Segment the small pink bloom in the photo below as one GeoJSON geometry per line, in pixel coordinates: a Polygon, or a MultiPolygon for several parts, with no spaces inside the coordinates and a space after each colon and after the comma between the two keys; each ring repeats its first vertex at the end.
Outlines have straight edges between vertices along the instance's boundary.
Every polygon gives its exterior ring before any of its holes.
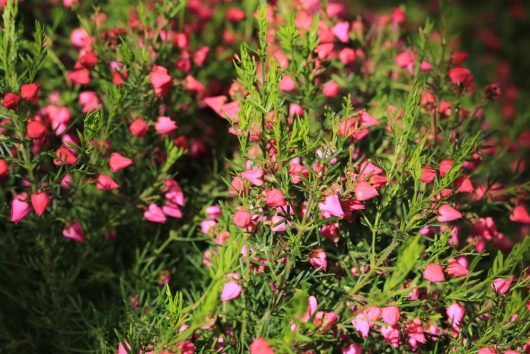
{"type": "Polygon", "coordinates": [[[249,350],[250,348],[250,354],[274,354],[274,352],[271,347],[269,343],[262,337],[260,337],[256,339],[250,344],[249,350]]]}
{"type": "Polygon", "coordinates": [[[462,214],[457,210],[450,206],[446,204],[443,204],[438,210],[438,214],[437,220],[440,222],[450,222],[462,218],[462,214]]]}
{"type": "Polygon", "coordinates": [[[479,349],[478,350],[477,354],[495,354],[497,353],[495,349],[488,347],[484,347],[479,349]]]}
{"type": "Polygon", "coordinates": [[[432,70],[432,65],[428,62],[424,60],[423,60],[420,65],[420,70],[423,72],[428,72],[432,70]]]}
{"type": "Polygon", "coordinates": [[[271,219],[271,224],[272,228],[270,229],[274,232],[282,232],[286,231],[286,222],[284,217],[278,215],[274,215],[271,219]]]}
{"type": "Polygon", "coordinates": [[[220,207],[216,205],[213,205],[206,208],[206,213],[208,217],[210,220],[214,220],[218,219],[221,215],[222,211],[220,207]]]}
{"type": "Polygon", "coordinates": [[[221,301],[229,301],[239,297],[240,294],[242,289],[238,282],[235,280],[229,280],[224,286],[221,295],[221,301]]]}
{"type": "Polygon", "coordinates": [[[291,92],[295,90],[296,88],[296,84],[294,80],[288,75],[285,75],[280,82],[279,85],[280,90],[288,92],[291,92]]]}
{"type": "Polygon", "coordinates": [[[100,103],[96,93],[92,91],[84,91],[79,94],[79,104],[83,107],[81,112],[85,113],[99,109],[101,107],[101,103],[100,103]]]}
{"type": "Polygon", "coordinates": [[[446,269],[447,272],[450,277],[460,277],[465,276],[469,274],[467,267],[456,260],[454,259],[449,259],[447,268],[446,269]]]}
{"type": "Polygon", "coordinates": [[[160,116],[155,124],[155,130],[160,134],[166,134],[178,128],[178,124],[169,117],[164,116],[160,116]]]}
{"type": "Polygon", "coordinates": [[[509,218],[511,221],[520,223],[529,224],[530,224],[530,215],[526,209],[524,205],[517,205],[513,210],[509,218]]]}
{"type": "Polygon", "coordinates": [[[352,320],[352,324],[356,330],[360,333],[362,338],[366,338],[368,335],[371,327],[368,321],[365,319],[363,314],[359,314],[352,320]]]}
{"type": "Polygon", "coordinates": [[[465,311],[464,307],[460,304],[455,302],[448,307],[446,313],[448,317],[448,321],[453,328],[458,328],[464,316],[465,311]]]}
{"type": "Polygon", "coordinates": [[[109,176],[102,174],[100,174],[97,179],[96,188],[100,190],[107,191],[114,189],[119,189],[119,185],[109,176]]]}
{"type": "Polygon", "coordinates": [[[153,203],[151,203],[148,208],[144,213],[144,218],[149,221],[157,223],[165,223],[167,219],[166,220],[166,216],[161,208],[157,205],[153,203]]]}
{"type": "Polygon", "coordinates": [[[38,100],[38,95],[40,87],[40,85],[36,83],[32,83],[28,84],[25,84],[21,85],[20,91],[20,95],[21,99],[25,100],[31,103],[36,103],[38,100]]]}
{"type": "Polygon", "coordinates": [[[309,296],[307,300],[307,308],[306,312],[303,317],[302,316],[301,322],[305,323],[309,321],[309,320],[316,312],[318,305],[316,297],[312,296],[309,296]]]}
{"type": "Polygon", "coordinates": [[[256,168],[254,169],[250,169],[243,172],[241,174],[242,177],[247,180],[253,184],[257,186],[262,186],[264,182],[263,183],[264,170],[261,168],[256,168]]]}
{"type": "Polygon", "coordinates": [[[425,269],[423,273],[424,278],[432,282],[443,282],[445,279],[444,272],[443,274],[443,269],[440,265],[436,264],[428,264],[425,269]]]}
{"type": "Polygon", "coordinates": [[[176,218],[182,218],[182,212],[180,208],[177,204],[170,203],[166,203],[162,208],[163,213],[168,216],[176,218]]]}
{"type": "Polygon", "coordinates": [[[234,224],[241,228],[244,228],[250,225],[252,218],[251,214],[246,211],[240,210],[239,210],[235,212],[233,222],[234,220],[234,224]]]}
{"type": "Polygon", "coordinates": [[[330,81],[323,85],[322,91],[325,97],[334,97],[338,96],[340,89],[340,88],[337,82],[333,81],[330,81]]]}
{"type": "Polygon", "coordinates": [[[347,65],[352,63],[355,62],[356,58],[356,54],[354,50],[350,48],[343,48],[339,53],[339,59],[343,64],[347,65]]]}
{"type": "Polygon", "coordinates": [[[382,315],[383,321],[391,326],[396,325],[399,320],[400,316],[400,312],[398,307],[394,306],[387,306],[389,307],[384,307],[382,310],[382,315]]]}
{"type": "Polygon", "coordinates": [[[116,172],[129,166],[133,164],[132,160],[118,153],[112,153],[109,160],[109,164],[112,172],[116,172]]]}
{"type": "Polygon", "coordinates": [[[451,160],[444,160],[440,162],[440,164],[439,171],[441,176],[444,177],[451,169],[453,165],[453,161],[451,160]]]}
{"type": "Polygon", "coordinates": [[[334,195],[329,195],[325,197],[325,201],[318,204],[321,211],[325,213],[329,213],[330,215],[335,216],[341,218],[343,218],[345,214],[343,210],[339,199],[337,195],[333,194],[334,195]]]}
{"type": "Polygon", "coordinates": [[[338,317],[336,313],[334,312],[330,312],[318,311],[315,316],[313,323],[318,328],[321,333],[325,333],[329,331],[334,325],[337,321],[338,317]]]}
{"type": "Polygon", "coordinates": [[[76,28],[71,32],[70,36],[70,40],[71,44],[75,47],[80,48],[86,47],[91,45],[91,39],[87,32],[84,29],[80,28],[76,28]]]}
{"type": "Polygon", "coordinates": [[[457,67],[450,69],[449,74],[450,81],[455,85],[459,85],[468,86],[472,84],[473,80],[473,76],[469,69],[462,67],[457,67]]]}
{"type": "Polygon", "coordinates": [[[67,165],[71,165],[76,163],[77,159],[74,152],[70,149],[63,146],[54,151],[57,156],[57,158],[52,162],[57,166],[65,164],[67,165]]]}
{"type": "Polygon", "coordinates": [[[332,29],[333,34],[338,38],[341,42],[346,43],[349,41],[349,26],[350,26],[349,22],[340,22],[336,24],[335,25],[332,29]]]}
{"type": "Polygon", "coordinates": [[[160,97],[165,97],[169,90],[173,84],[171,76],[168,74],[168,70],[164,67],[160,66],[154,66],[150,74],[149,75],[149,79],[152,85],[156,95],[160,97]]]}
{"type": "Polygon", "coordinates": [[[342,349],[342,354],[362,354],[362,349],[361,345],[352,343],[342,349]]]}
{"type": "Polygon", "coordinates": [[[48,195],[43,191],[38,191],[40,192],[34,193],[31,196],[31,200],[33,208],[36,214],[39,216],[43,215],[48,205],[50,200],[48,195]]]}
{"type": "Polygon", "coordinates": [[[410,50],[407,50],[397,55],[396,59],[396,63],[399,67],[403,69],[407,69],[412,75],[414,71],[414,64],[416,60],[416,56],[415,53],[410,50]]]}
{"type": "Polygon", "coordinates": [[[74,84],[81,85],[86,85],[90,83],[91,81],[90,76],[90,72],[88,69],[82,68],[84,69],[80,69],[72,71],[68,71],[67,74],[68,79],[74,84]]]}
{"type": "Polygon", "coordinates": [[[137,119],[133,121],[129,127],[129,129],[132,135],[136,137],[140,137],[145,135],[146,134],[148,130],[148,126],[145,121],[140,118],[137,118],[137,119]]]}
{"type": "Polygon", "coordinates": [[[381,333],[385,341],[391,345],[395,348],[399,348],[400,336],[399,329],[395,326],[382,326],[380,330],[381,333]]]}
{"type": "Polygon", "coordinates": [[[7,163],[5,159],[0,159],[0,178],[2,178],[8,176],[10,173],[9,165],[7,163]]]}
{"type": "Polygon", "coordinates": [[[433,182],[436,177],[436,170],[430,166],[424,166],[426,167],[422,168],[422,172],[421,181],[428,184],[433,182]]]}
{"type": "Polygon", "coordinates": [[[500,295],[504,295],[509,289],[512,283],[515,278],[514,276],[509,276],[508,279],[500,278],[495,279],[492,284],[492,288],[500,295]]]}
{"type": "Polygon", "coordinates": [[[355,192],[355,199],[359,201],[364,201],[369,200],[379,195],[377,191],[373,186],[366,182],[363,181],[356,184],[354,192],[355,192]]]}
{"type": "Polygon", "coordinates": [[[27,201],[27,195],[25,192],[14,196],[11,205],[11,212],[10,221],[16,224],[18,223],[28,215],[31,209],[27,201]]]}
{"type": "Polygon", "coordinates": [[[264,191],[266,199],[266,202],[267,206],[272,207],[280,207],[285,205],[285,199],[283,194],[281,190],[277,189],[273,189],[271,190],[266,190],[264,191]]]}
{"type": "Polygon", "coordinates": [[[63,236],[67,238],[69,238],[79,243],[84,243],[85,239],[84,231],[79,221],[75,219],[72,223],[65,225],[65,227],[63,230],[63,236]]]}
{"type": "Polygon", "coordinates": [[[325,273],[327,269],[327,256],[325,252],[322,248],[318,248],[311,251],[309,257],[310,264],[317,269],[322,269],[325,273]]]}

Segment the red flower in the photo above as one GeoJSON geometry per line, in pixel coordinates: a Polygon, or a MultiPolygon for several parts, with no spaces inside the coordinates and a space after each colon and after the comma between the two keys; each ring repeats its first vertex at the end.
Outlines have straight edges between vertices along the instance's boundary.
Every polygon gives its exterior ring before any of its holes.
{"type": "Polygon", "coordinates": [[[17,108],[20,101],[20,97],[13,93],[8,93],[10,92],[6,93],[3,99],[2,106],[8,109],[9,109],[13,110],[17,108]]]}

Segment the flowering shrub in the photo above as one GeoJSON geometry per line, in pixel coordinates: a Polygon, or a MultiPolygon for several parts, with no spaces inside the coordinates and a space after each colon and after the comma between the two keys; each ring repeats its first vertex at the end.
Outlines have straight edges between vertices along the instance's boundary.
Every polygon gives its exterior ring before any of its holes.
{"type": "MultiPolygon", "coordinates": [[[[519,353],[530,350],[528,276],[529,239],[528,114],[517,114],[518,92],[505,65],[492,56],[489,62],[501,68],[495,82],[473,70],[469,55],[454,39],[451,17],[443,3],[437,21],[410,19],[405,8],[353,13],[347,2],[281,1],[268,3],[197,1],[110,2],[96,9],[88,2],[17,3],[9,0],[4,5],[0,57],[2,99],[0,141],[1,232],[2,348],[6,351],[43,352],[85,351],[135,353],[249,352],[253,354],[315,352],[370,353],[394,352],[519,353]],[[34,18],[41,20],[31,30],[26,23],[34,18]]],[[[483,35],[490,46],[493,38],[483,35]]]]}

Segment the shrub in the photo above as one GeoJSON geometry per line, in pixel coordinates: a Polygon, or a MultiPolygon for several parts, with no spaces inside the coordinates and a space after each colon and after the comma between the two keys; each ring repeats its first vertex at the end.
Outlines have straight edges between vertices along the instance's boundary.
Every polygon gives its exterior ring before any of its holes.
{"type": "Polygon", "coordinates": [[[2,334],[4,351],[47,352],[191,352],[312,353],[410,352],[511,353],[528,349],[529,280],[526,267],[529,254],[528,174],[525,159],[528,155],[528,114],[514,117],[518,95],[507,74],[494,81],[473,69],[473,61],[456,45],[449,5],[443,4],[436,21],[426,20],[419,4],[420,22],[401,7],[356,17],[346,3],[296,2],[299,11],[293,12],[288,1],[268,4],[217,2],[111,2],[93,10],[90,2],[64,1],[63,5],[8,2],[4,6],[0,58],[2,100],[0,142],[1,231],[2,334]],[[40,5],[52,15],[29,29],[28,19],[41,17],[40,5]]]}

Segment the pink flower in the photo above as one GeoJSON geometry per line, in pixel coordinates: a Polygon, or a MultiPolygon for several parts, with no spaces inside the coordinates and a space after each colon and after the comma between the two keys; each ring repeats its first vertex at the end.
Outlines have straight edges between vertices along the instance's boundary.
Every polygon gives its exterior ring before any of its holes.
{"type": "Polygon", "coordinates": [[[83,107],[81,112],[85,113],[99,109],[101,105],[98,98],[96,93],[92,91],[84,91],[79,94],[79,104],[83,107]]]}
{"type": "Polygon", "coordinates": [[[10,221],[17,224],[28,215],[31,210],[29,205],[26,200],[27,200],[27,195],[25,192],[14,196],[11,205],[11,212],[10,221]]]}
{"type": "Polygon", "coordinates": [[[205,211],[207,215],[210,220],[215,220],[219,218],[221,216],[222,212],[221,208],[220,207],[216,205],[212,205],[212,206],[207,207],[205,211]]]}
{"type": "Polygon", "coordinates": [[[457,67],[450,69],[449,74],[450,81],[455,85],[459,85],[468,86],[472,84],[473,80],[473,76],[469,69],[462,67],[457,67]]]}
{"type": "Polygon", "coordinates": [[[281,216],[277,215],[274,215],[271,219],[271,226],[272,226],[271,230],[274,232],[282,232],[286,231],[286,225],[285,218],[281,216]]]}
{"type": "Polygon", "coordinates": [[[75,220],[69,224],[65,225],[65,227],[63,230],[63,236],[67,238],[69,238],[79,243],[83,243],[85,241],[85,237],[83,228],[78,220],[75,220]]]}
{"type": "Polygon", "coordinates": [[[196,78],[191,75],[187,75],[184,80],[183,84],[186,91],[191,92],[200,93],[205,91],[205,89],[204,85],[199,82],[196,78]]]}
{"type": "Polygon", "coordinates": [[[383,321],[391,326],[396,325],[399,320],[400,316],[400,312],[398,307],[394,306],[387,306],[389,307],[384,307],[382,310],[382,315],[383,321]]]}
{"type": "Polygon", "coordinates": [[[91,80],[90,77],[90,72],[88,69],[82,68],[84,69],[80,69],[72,71],[68,71],[67,74],[68,79],[74,84],[81,85],[85,85],[89,84],[91,80]]]}
{"type": "Polygon", "coordinates": [[[424,60],[423,60],[420,65],[420,70],[423,72],[428,72],[432,70],[432,65],[428,62],[424,60]]]}
{"type": "Polygon", "coordinates": [[[444,272],[443,274],[443,269],[440,265],[436,264],[428,264],[425,269],[423,273],[424,278],[430,281],[431,282],[443,282],[445,279],[444,272]]]}
{"type": "Polygon", "coordinates": [[[396,59],[396,63],[400,68],[404,69],[406,68],[409,72],[409,73],[413,74],[414,70],[414,64],[416,60],[416,56],[415,53],[410,50],[407,50],[397,55],[396,59]]]}
{"type": "Polygon", "coordinates": [[[318,311],[315,316],[313,323],[318,328],[321,333],[325,333],[330,330],[337,321],[338,317],[336,313],[334,312],[330,312],[318,311]]]}
{"type": "Polygon", "coordinates": [[[96,188],[103,191],[108,191],[114,189],[119,189],[119,186],[111,177],[104,174],[100,174],[97,179],[96,188]]]}
{"type": "Polygon", "coordinates": [[[354,344],[352,343],[342,349],[342,354],[362,354],[362,347],[358,344],[354,344]]]}
{"type": "Polygon", "coordinates": [[[391,345],[395,348],[399,347],[400,337],[399,329],[395,326],[382,326],[380,330],[381,333],[385,341],[391,345]]]}
{"type": "Polygon", "coordinates": [[[449,263],[446,269],[447,272],[450,277],[460,277],[465,276],[469,274],[469,272],[467,268],[468,267],[463,264],[461,264],[458,260],[454,259],[449,259],[448,262],[449,263]]]}
{"type": "Polygon", "coordinates": [[[164,206],[162,208],[163,213],[168,216],[176,218],[182,218],[182,212],[180,208],[177,204],[174,204],[169,202],[169,203],[164,204],[164,206]]]}
{"type": "Polygon", "coordinates": [[[352,63],[355,62],[356,58],[356,54],[354,50],[350,48],[343,48],[339,53],[339,59],[343,64],[347,65],[352,63]]]}
{"type": "Polygon", "coordinates": [[[322,91],[325,97],[336,97],[339,93],[340,88],[339,87],[338,83],[334,81],[330,81],[323,85],[322,91]]]}
{"type": "Polygon", "coordinates": [[[132,160],[118,153],[112,153],[109,160],[109,164],[112,172],[116,172],[129,166],[133,164],[132,160]]]}
{"type": "Polygon", "coordinates": [[[316,297],[312,296],[309,296],[307,300],[307,308],[306,312],[303,317],[302,316],[301,322],[305,323],[309,321],[309,320],[316,312],[318,305],[316,297]]]}
{"type": "Polygon", "coordinates": [[[336,24],[335,25],[332,29],[333,34],[338,38],[341,42],[346,43],[349,41],[349,26],[350,26],[349,22],[340,22],[336,24]]]}
{"type": "Polygon", "coordinates": [[[274,352],[271,347],[269,343],[262,337],[259,337],[252,342],[249,348],[250,350],[250,354],[274,354],[274,352]]]}
{"type": "Polygon", "coordinates": [[[367,337],[369,333],[371,327],[368,321],[365,319],[363,314],[359,314],[352,320],[352,324],[356,330],[360,333],[363,339],[367,337]]]}
{"type": "Polygon", "coordinates": [[[310,252],[309,257],[310,264],[317,269],[319,269],[325,272],[326,272],[327,268],[327,256],[325,252],[322,248],[316,248],[310,252]]]}
{"type": "Polygon", "coordinates": [[[459,211],[448,205],[444,204],[438,209],[438,213],[439,215],[436,219],[440,222],[450,222],[462,218],[462,214],[459,211]]]}
{"type": "Polygon", "coordinates": [[[31,200],[33,208],[36,214],[39,216],[43,215],[48,205],[50,200],[48,195],[43,191],[38,191],[40,192],[34,193],[31,196],[31,200]]]}
{"type": "Polygon", "coordinates": [[[460,304],[455,302],[448,307],[446,313],[448,317],[448,321],[453,328],[457,329],[459,326],[464,316],[465,311],[464,307],[460,304]]]}
{"type": "Polygon", "coordinates": [[[156,95],[160,97],[165,97],[169,90],[173,84],[171,76],[168,74],[168,70],[164,67],[160,66],[154,66],[150,74],[149,75],[149,79],[152,85],[156,95]]]}
{"type": "Polygon", "coordinates": [[[270,207],[280,207],[285,205],[285,199],[283,194],[281,190],[277,189],[274,189],[270,190],[266,190],[264,191],[266,200],[266,205],[270,207]]]}
{"type": "Polygon", "coordinates": [[[155,130],[160,134],[166,134],[178,128],[178,124],[169,117],[165,116],[160,116],[155,124],[155,130]]]}
{"type": "Polygon", "coordinates": [[[7,163],[5,159],[0,159],[0,178],[2,178],[8,176],[10,173],[9,165],[7,163]]]}
{"type": "Polygon", "coordinates": [[[430,166],[424,166],[426,167],[422,168],[422,172],[421,181],[428,184],[433,182],[436,177],[436,170],[430,166]]]}
{"type": "Polygon", "coordinates": [[[366,182],[362,181],[358,183],[357,183],[354,190],[355,194],[355,199],[359,201],[364,201],[369,200],[379,195],[377,191],[373,186],[366,182]]]}
{"type": "Polygon", "coordinates": [[[242,288],[236,280],[229,280],[224,286],[220,297],[221,301],[228,301],[232,300],[236,298],[240,295],[242,288]]]}
{"type": "Polygon", "coordinates": [[[497,353],[496,350],[489,347],[485,347],[478,349],[478,350],[477,354],[495,354],[497,353]]]}
{"type": "Polygon", "coordinates": [[[78,48],[89,47],[91,44],[92,40],[88,34],[84,29],[80,28],[76,28],[71,32],[70,37],[70,41],[73,46],[78,48]]]}
{"type": "Polygon", "coordinates": [[[291,92],[295,90],[296,88],[296,84],[294,80],[288,75],[285,75],[280,82],[279,85],[280,90],[288,92],[291,92]]]}
{"type": "Polygon", "coordinates": [[[513,210],[513,211],[509,217],[510,220],[514,222],[522,223],[526,224],[530,224],[530,216],[528,212],[524,206],[522,205],[517,205],[513,210]]]}
{"type": "Polygon", "coordinates": [[[245,179],[257,186],[262,186],[264,182],[263,183],[264,170],[261,168],[256,168],[254,169],[249,169],[241,173],[241,176],[245,179]]]}
{"type": "Polygon", "coordinates": [[[252,218],[251,214],[246,211],[240,210],[239,210],[235,212],[233,222],[234,220],[234,224],[241,228],[244,228],[250,225],[252,218]]]}
{"type": "Polygon", "coordinates": [[[508,279],[498,278],[494,280],[492,284],[492,288],[500,295],[504,295],[509,289],[512,283],[515,278],[514,276],[509,276],[508,279]]]}
{"type": "Polygon", "coordinates": [[[441,176],[443,177],[451,170],[453,163],[453,161],[451,160],[444,160],[440,162],[439,171],[441,176]]]}
{"type": "Polygon", "coordinates": [[[322,212],[327,213],[333,216],[340,217],[338,218],[343,218],[345,214],[343,210],[339,199],[337,195],[333,194],[334,195],[329,195],[325,197],[325,201],[320,203],[319,202],[319,207],[322,212]]]}
{"type": "Polygon", "coordinates": [[[161,208],[157,205],[153,203],[151,203],[148,208],[144,213],[144,218],[149,221],[157,223],[165,223],[167,219],[166,220],[166,216],[161,208]]]}
{"type": "Polygon", "coordinates": [[[146,134],[148,130],[148,126],[145,121],[140,118],[137,118],[137,119],[133,121],[129,127],[129,129],[132,135],[136,137],[140,137],[145,135],[146,134]]]}
{"type": "Polygon", "coordinates": [[[28,84],[25,84],[21,85],[20,91],[20,95],[21,99],[25,100],[31,103],[36,103],[38,100],[38,95],[40,87],[40,85],[36,83],[32,83],[28,84]]]}

